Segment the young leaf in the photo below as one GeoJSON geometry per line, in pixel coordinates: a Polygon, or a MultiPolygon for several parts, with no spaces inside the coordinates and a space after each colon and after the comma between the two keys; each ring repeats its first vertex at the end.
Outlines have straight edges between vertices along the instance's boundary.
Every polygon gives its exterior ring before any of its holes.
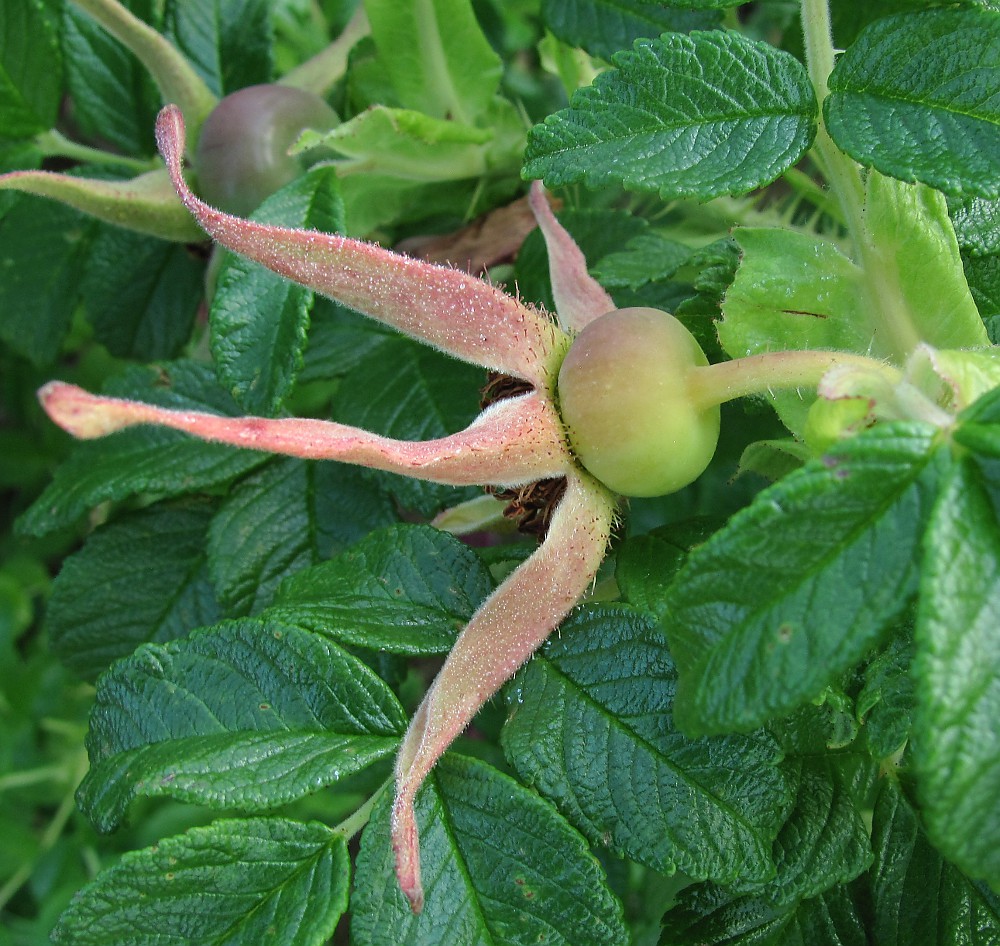
{"type": "Polygon", "coordinates": [[[454,120],[467,125],[478,124],[490,107],[502,75],[502,64],[478,25],[470,0],[366,0],[365,8],[381,65],[388,73],[401,105],[434,118],[454,120]]]}
{"type": "Polygon", "coordinates": [[[0,138],[24,138],[53,127],[56,120],[62,89],[62,64],[55,27],[42,0],[5,0],[0,11],[0,138]]]}
{"type": "MultiPolygon", "coordinates": [[[[272,416],[291,390],[302,364],[313,293],[243,257],[227,254],[212,302],[210,315],[211,347],[219,377],[246,412],[259,416],[272,416]]],[[[251,219],[259,222],[333,232],[343,230],[343,206],[339,195],[336,172],[331,168],[318,168],[269,197],[251,219]]]]}
{"type": "Polygon", "coordinates": [[[285,581],[266,617],[287,621],[362,647],[412,655],[440,654],[450,649],[457,634],[494,587],[488,570],[469,548],[454,537],[427,526],[395,526],[373,533],[331,561],[306,570],[285,581]]]}
{"type": "Polygon", "coordinates": [[[874,659],[865,669],[865,683],[856,700],[857,717],[864,720],[864,736],[873,758],[887,759],[902,748],[909,737],[912,713],[915,700],[913,679],[909,671],[913,655],[913,642],[908,636],[893,638],[888,648],[874,659]]]}
{"type": "Polygon", "coordinates": [[[521,946],[543,942],[557,946],[623,946],[629,942],[619,904],[608,887],[602,870],[582,839],[552,807],[508,777],[481,762],[450,755],[439,762],[417,800],[426,901],[422,914],[413,915],[393,876],[389,831],[389,805],[378,806],[363,836],[352,908],[352,941],[359,946],[437,946],[446,930],[448,943],[492,943],[521,946]]]}
{"type": "Polygon", "coordinates": [[[176,357],[190,338],[201,297],[204,268],[182,244],[165,242],[124,229],[107,227],[99,230],[87,262],[80,289],[84,308],[99,340],[117,357],[151,360],[176,357]]]}
{"type": "Polygon", "coordinates": [[[927,833],[942,853],[971,876],[1000,887],[1000,813],[996,810],[1000,789],[1000,737],[995,724],[1000,715],[1000,636],[997,632],[997,615],[1000,611],[1000,498],[995,485],[986,483],[977,462],[966,458],[955,465],[937,500],[927,532],[916,637],[917,655],[914,665],[918,697],[914,723],[914,759],[927,833]]]}
{"type": "Polygon", "coordinates": [[[154,847],[126,854],[118,864],[103,872],[77,895],[52,934],[54,942],[71,946],[159,946],[168,941],[214,946],[279,942],[286,946],[320,946],[328,940],[347,905],[350,867],[345,839],[322,824],[262,818],[219,821],[158,842],[154,847]]]}
{"type": "Polygon", "coordinates": [[[511,715],[502,735],[505,752],[527,782],[551,800],[593,841],[669,875],[679,870],[692,878],[759,883],[774,875],[771,847],[790,800],[786,780],[777,767],[781,752],[767,735],[689,740],[677,732],[670,717],[677,672],[652,618],[622,607],[592,607],[564,623],[561,636],[548,644],[522,673],[511,692],[511,715]],[[622,772],[629,773],[626,789],[619,781],[622,772]]]}
{"type": "Polygon", "coordinates": [[[78,791],[78,804],[100,831],[111,831],[121,822],[132,799],[138,796],[169,796],[206,805],[262,811],[311,793],[394,753],[406,724],[403,712],[389,688],[365,665],[322,636],[277,622],[245,619],[194,632],[189,638],[164,645],[146,645],[100,678],[87,744],[92,765],[78,791]]]}
{"type": "Polygon", "coordinates": [[[682,729],[692,734],[748,730],[773,717],[784,715],[815,695],[875,645],[915,591],[919,565],[919,544],[941,469],[933,430],[917,423],[881,426],[843,443],[765,491],[702,546],[694,550],[669,590],[666,626],[680,675],[675,715],[682,729]]]}
{"type": "Polygon", "coordinates": [[[872,840],[875,858],[870,874],[871,897],[874,913],[871,934],[878,946],[991,946],[1000,941],[1000,899],[983,885],[972,882],[938,853],[927,840],[915,811],[903,797],[898,786],[891,779],[884,779],[874,810],[872,840]]]}
{"type": "Polygon", "coordinates": [[[80,551],[66,559],[53,585],[47,611],[48,628],[53,648],[67,666],[91,680],[117,659],[131,654],[142,642],[166,642],[187,634],[192,628],[213,623],[222,616],[205,567],[205,536],[213,511],[209,504],[187,504],[157,505],[111,523],[94,532],[80,551]]]}
{"type": "Polygon", "coordinates": [[[947,193],[1000,197],[1000,110],[994,93],[1000,82],[1000,13],[983,10],[930,10],[887,17],[869,25],[839,60],[829,79],[830,95],[823,107],[828,131],[840,148],[863,164],[905,181],[919,180],[947,193]]]}
{"type": "MultiPolygon", "coordinates": [[[[72,524],[99,503],[124,499],[142,493],[175,496],[217,486],[267,461],[265,454],[195,440],[184,434],[162,428],[136,427],[105,438],[78,443],[69,459],[57,471],[52,483],[18,521],[18,529],[26,535],[42,535],[72,524]]],[[[132,368],[107,385],[105,394],[145,401],[176,409],[207,410],[231,416],[239,414],[237,406],[218,387],[210,368],[190,362],[181,361],[152,368],[132,368]]]]}
{"type": "Polygon", "coordinates": [[[976,197],[948,198],[948,209],[960,248],[974,257],[1000,254],[1000,200],[990,200],[976,197]]]}
{"type": "Polygon", "coordinates": [[[211,525],[207,548],[213,583],[230,615],[256,613],[269,604],[281,580],[304,567],[320,563],[373,530],[396,520],[390,501],[356,469],[344,464],[308,462],[290,458],[275,459],[236,484],[225,499],[211,525]]]}
{"type": "Polygon", "coordinates": [[[265,0],[169,0],[165,8],[164,21],[166,31],[215,95],[221,96],[250,85],[269,82],[274,78],[271,47],[273,38],[269,3],[265,0]]]}
{"type": "Polygon", "coordinates": [[[614,56],[616,68],[597,77],[594,85],[575,93],[570,108],[552,115],[530,132],[524,175],[544,179],[548,186],[583,182],[591,188],[617,184],[631,190],[658,192],[662,198],[696,197],[700,199],[746,192],[773,180],[802,156],[815,135],[816,99],[804,67],[790,55],[731,31],[666,34],[661,39],[637,41],[634,49],[614,56]]]}
{"type": "MultiPolygon", "coordinates": [[[[541,14],[546,27],[557,37],[572,46],[582,47],[591,55],[610,60],[614,52],[631,47],[635,40],[645,37],[655,37],[665,32],[683,33],[714,28],[721,22],[721,15],[713,8],[720,4],[700,4],[706,9],[670,9],[670,4],[657,5],[644,0],[543,0],[541,14]]],[[[684,2],[683,7],[695,8],[700,5],[695,2],[684,2]]]]}

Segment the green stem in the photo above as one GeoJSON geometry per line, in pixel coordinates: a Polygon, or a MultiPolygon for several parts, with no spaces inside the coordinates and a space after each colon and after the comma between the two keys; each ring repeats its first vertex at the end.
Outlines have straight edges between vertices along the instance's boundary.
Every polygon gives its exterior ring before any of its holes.
{"type": "Polygon", "coordinates": [[[353,47],[359,40],[370,32],[370,28],[363,5],[359,5],[355,13],[338,38],[316,54],[286,74],[278,83],[312,92],[324,97],[346,71],[348,55],[353,47]]]}
{"type": "Polygon", "coordinates": [[[744,396],[755,395],[773,395],[775,390],[805,387],[815,390],[823,376],[834,367],[851,365],[891,375],[893,381],[902,381],[902,373],[897,369],[880,361],[863,356],[844,352],[819,350],[796,350],[760,354],[693,369],[689,377],[689,391],[693,400],[704,409],[744,396]]]}
{"type": "Polygon", "coordinates": [[[860,167],[837,147],[829,135],[822,120],[822,104],[829,94],[828,80],[835,63],[828,0],[801,0],[801,14],[807,68],[820,106],[820,119],[814,146],[817,160],[843,212],[843,218],[854,244],[859,263],[864,273],[870,310],[878,328],[877,336],[885,348],[901,364],[923,339],[914,326],[907,306],[897,282],[886,278],[884,264],[871,240],[865,222],[865,186],[860,167]]]}
{"type": "Polygon", "coordinates": [[[35,144],[46,157],[62,157],[85,163],[92,163],[122,167],[130,172],[143,173],[154,169],[161,165],[158,159],[138,159],[109,152],[75,142],[62,135],[59,131],[53,129],[36,135],[35,144]]]}
{"type": "Polygon", "coordinates": [[[333,833],[343,836],[348,841],[361,831],[369,821],[373,808],[385,791],[392,785],[393,777],[390,777],[374,792],[372,796],[351,815],[345,819],[333,829],[333,833]]]}
{"type": "Polygon", "coordinates": [[[61,801],[57,810],[39,840],[39,847],[34,857],[22,864],[0,889],[0,912],[7,904],[30,878],[40,860],[58,841],[75,809],[75,793],[77,785],[87,770],[88,762],[86,753],[81,753],[72,778],[70,788],[61,801]]]}

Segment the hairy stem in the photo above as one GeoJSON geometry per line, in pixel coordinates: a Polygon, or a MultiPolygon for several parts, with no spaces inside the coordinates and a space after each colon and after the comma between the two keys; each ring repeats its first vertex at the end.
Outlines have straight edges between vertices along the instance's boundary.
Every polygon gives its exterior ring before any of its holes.
{"type": "Polygon", "coordinates": [[[824,375],[834,367],[850,365],[872,369],[891,375],[894,381],[902,380],[902,373],[897,369],[880,361],[863,356],[844,352],[820,350],[795,350],[760,354],[692,369],[689,379],[689,391],[695,402],[705,409],[742,396],[772,394],[775,390],[802,387],[815,389],[824,375]]]}
{"type": "Polygon", "coordinates": [[[64,157],[84,163],[91,163],[121,167],[132,172],[143,173],[161,166],[159,159],[152,158],[143,160],[113,153],[81,144],[68,139],[57,130],[53,129],[36,135],[35,144],[46,157],[64,157]]]}
{"type": "Polygon", "coordinates": [[[829,135],[822,120],[822,104],[829,94],[828,80],[835,61],[828,0],[801,0],[801,15],[807,68],[820,106],[820,119],[814,147],[817,160],[842,211],[844,221],[853,241],[858,262],[864,272],[869,305],[884,345],[900,363],[921,343],[922,337],[913,324],[908,308],[898,285],[894,280],[885,278],[884,270],[865,224],[865,186],[860,167],[837,147],[829,135]]]}

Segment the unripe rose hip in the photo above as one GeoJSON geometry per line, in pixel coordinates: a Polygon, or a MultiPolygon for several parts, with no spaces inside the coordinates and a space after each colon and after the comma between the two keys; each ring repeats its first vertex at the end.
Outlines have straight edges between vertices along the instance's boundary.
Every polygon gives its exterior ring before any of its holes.
{"type": "Polygon", "coordinates": [[[690,373],[708,361],[692,334],[672,315],[650,308],[626,308],[608,313],[588,324],[574,340],[560,369],[558,384],[560,410],[572,447],[583,466],[609,488],[624,495],[638,497],[664,495],[680,489],[698,477],[713,457],[719,436],[720,414],[718,405],[701,406],[692,395],[689,385],[690,373]]]}
{"type": "Polygon", "coordinates": [[[306,128],[324,131],[334,128],[339,121],[337,114],[323,99],[311,92],[283,85],[258,85],[242,89],[223,98],[209,115],[201,129],[195,158],[200,194],[210,204],[233,214],[246,216],[253,212],[264,199],[299,176],[307,166],[299,158],[288,155],[288,149],[306,128]]]}

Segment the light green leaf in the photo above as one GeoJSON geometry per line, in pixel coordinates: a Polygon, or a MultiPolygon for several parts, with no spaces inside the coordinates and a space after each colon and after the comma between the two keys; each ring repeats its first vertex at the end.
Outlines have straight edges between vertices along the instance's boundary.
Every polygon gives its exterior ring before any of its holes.
{"type": "Polygon", "coordinates": [[[118,864],[103,872],[77,895],[52,934],[54,942],[74,946],[161,946],[168,942],[214,946],[258,946],[270,940],[286,946],[320,946],[328,940],[347,906],[350,868],[345,839],[322,824],[263,818],[219,821],[161,841],[147,849],[126,854],[118,864]]]}
{"type": "Polygon", "coordinates": [[[771,847],[790,800],[787,782],[777,766],[781,752],[767,735],[690,740],[676,731],[671,716],[676,670],[652,617],[622,607],[592,607],[564,623],[559,638],[550,642],[517,679],[510,692],[511,714],[502,736],[505,752],[527,783],[552,800],[593,841],[668,875],[678,870],[692,878],[760,883],[774,875],[771,847]],[[621,784],[622,772],[628,772],[627,787],[621,784]]]}
{"type": "Polygon", "coordinates": [[[56,121],[62,89],[62,64],[55,25],[41,0],[5,0],[0,9],[0,138],[24,138],[53,127],[56,121]]]}
{"type": "Polygon", "coordinates": [[[766,490],[703,545],[694,550],[668,591],[666,627],[680,674],[675,716],[682,729],[692,734],[752,729],[768,719],[785,715],[814,696],[877,644],[917,589],[919,546],[943,462],[930,427],[901,423],[881,426],[849,440],[766,490]]]}
{"type": "Polygon", "coordinates": [[[356,469],[345,464],[307,462],[289,458],[276,459],[236,484],[226,497],[211,525],[207,549],[212,580],[230,615],[257,613],[270,602],[280,582],[294,572],[327,559],[372,530],[395,521],[395,513],[388,499],[356,469]]]}
{"type": "Polygon", "coordinates": [[[480,28],[469,0],[366,0],[365,8],[382,68],[387,71],[402,106],[438,119],[450,119],[468,125],[479,124],[491,106],[501,78],[502,64],[480,28]]]}
{"type": "Polygon", "coordinates": [[[870,933],[879,946],[993,946],[1000,941],[1000,899],[983,885],[972,882],[933,848],[922,830],[918,816],[903,797],[897,784],[891,779],[883,779],[874,810],[872,841],[875,858],[870,874],[871,900],[875,912],[870,933]]]}
{"type": "MultiPolygon", "coordinates": [[[[290,392],[302,363],[314,293],[247,259],[228,254],[220,272],[210,311],[211,346],[218,376],[245,410],[252,414],[271,416],[290,392]]],[[[259,222],[331,232],[343,231],[343,209],[335,171],[328,167],[315,169],[268,198],[250,218],[259,222]]]]}
{"type": "Polygon", "coordinates": [[[869,25],[839,59],[829,81],[831,95],[823,105],[827,128],[838,146],[861,163],[904,181],[918,180],[949,193],[1000,197],[1000,104],[995,93],[1000,83],[1000,14],[983,10],[931,10],[887,17],[869,25]]]}
{"type": "Polygon", "coordinates": [[[215,95],[222,96],[249,85],[270,82],[273,78],[271,51],[273,36],[269,0],[168,0],[164,14],[165,29],[178,48],[191,63],[215,95]]]}
{"type": "MultiPolygon", "coordinates": [[[[27,535],[41,535],[72,524],[99,503],[120,500],[143,493],[176,496],[218,486],[267,461],[266,454],[200,441],[180,432],[144,426],[125,430],[103,439],[77,443],[69,459],[59,467],[51,484],[18,521],[18,530],[27,535]]],[[[231,399],[218,388],[210,367],[183,361],[147,368],[131,368],[108,384],[104,394],[145,401],[169,408],[208,411],[236,417],[240,412],[231,399]]]]}
{"type": "Polygon", "coordinates": [[[625,946],[630,940],[623,923],[621,906],[608,887],[604,873],[582,839],[549,804],[511,779],[479,761],[448,755],[437,766],[418,797],[416,807],[426,901],[422,914],[413,914],[398,887],[392,867],[393,857],[389,840],[389,804],[378,806],[363,836],[352,906],[352,941],[358,946],[437,946],[445,941],[456,944],[497,944],[527,946],[543,942],[555,946],[625,946]]]}
{"type": "Polygon", "coordinates": [[[287,621],[359,646],[410,655],[444,653],[450,649],[456,636],[494,586],[488,570],[470,548],[451,536],[429,526],[394,526],[373,533],[331,561],[298,573],[283,584],[265,618],[287,621]]]}
{"type": "Polygon", "coordinates": [[[359,174],[386,174],[405,180],[429,182],[478,177],[487,171],[487,155],[484,147],[493,137],[491,130],[478,128],[452,120],[436,119],[419,112],[375,105],[329,132],[324,133],[308,132],[302,135],[292,153],[316,147],[328,147],[351,160],[336,162],[340,175],[359,174]]]}
{"type": "Polygon", "coordinates": [[[66,559],[54,582],[47,610],[47,624],[53,648],[68,667],[91,680],[116,659],[130,655],[142,642],[166,642],[187,634],[192,628],[213,623],[222,616],[205,567],[204,541],[213,510],[208,504],[157,505],[113,522],[92,533],[81,550],[66,559]]]}
{"type": "Polygon", "coordinates": [[[274,621],[244,619],[193,632],[189,638],[164,645],[147,645],[115,666],[100,679],[87,742],[92,765],[78,791],[79,806],[102,832],[119,825],[131,800],[138,796],[168,796],[205,805],[263,811],[311,793],[392,754],[406,725],[403,711],[385,683],[364,664],[321,635],[274,621]]]}
{"type": "MultiPolygon", "coordinates": [[[[572,46],[581,47],[590,54],[610,60],[613,53],[632,46],[635,40],[645,37],[656,37],[665,32],[685,33],[693,30],[714,28],[722,21],[717,9],[722,3],[693,2],[652,4],[646,0],[543,0],[541,13],[544,24],[557,37],[572,46]]],[[[728,5],[735,5],[742,0],[733,0],[728,5]]]]}
{"type": "MultiPolygon", "coordinates": [[[[724,349],[733,358],[785,349],[825,349],[866,352],[873,340],[871,316],[865,305],[862,271],[831,241],[795,231],[766,228],[737,228],[734,235],[741,252],[739,267],[722,303],[723,320],[717,330],[724,349]]],[[[815,391],[774,392],[773,404],[788,428],[801,433],[815,391]]]]}
{"type": "Polygon", "coordinates": [[[925,541],[925,556],[916,634],[917,655],[913,670],[917,683],[917,706],[914,719],[914,758],[927,833],[945,856],[971,876],[1000,887],[1000,736],[995,723],[1000,714],[1000,518],[997,507],[1000,496],[992,495],[974,459],[957,462],[936,503],[925,541]]]}
{"type": "Polygon", "coordinates": [[[529,135],[524,176],[543,178],[549,186],[582,182],[591,187],[619,185],[631,190],[658,192],[662,198],[695,197],[700,199],[746,192],[773,180],[803,155],[815,133],[816,100],[804,67],[788,54],[734,32],[715,31],[664,35],[661,39],[637,41],[634,49],[614,56],[616,68],[599,76],[593,85],[574,94],[570,108],[551,115],[529,135]]]}

